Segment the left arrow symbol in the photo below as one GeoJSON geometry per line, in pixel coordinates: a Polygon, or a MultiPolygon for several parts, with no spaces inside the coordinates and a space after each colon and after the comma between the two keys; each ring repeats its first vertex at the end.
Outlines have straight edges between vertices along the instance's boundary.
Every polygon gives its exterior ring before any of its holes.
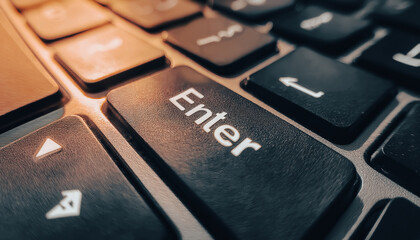
{"type": "Polygon", "coordinates": [[[49,138],[47,138],[35,156],[38,160],[39,159],[48,155],[54,153],[61,151],[62,147],[51,139],[49,138]]]}
{"type": "Polygon", "coordinates": [[[49,211],[46,214],[46,219],[66,218],[64,217],[79,216],[80,214],[81,203],[82,197],[82,193],[78,190],[68,190],[66,191],[62,191],[62,194],[64,198],[55,206],[49,211]]]}

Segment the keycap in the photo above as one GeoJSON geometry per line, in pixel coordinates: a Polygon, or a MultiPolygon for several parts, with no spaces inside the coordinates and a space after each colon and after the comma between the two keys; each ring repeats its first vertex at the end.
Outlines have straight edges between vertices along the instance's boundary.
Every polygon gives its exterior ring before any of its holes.
{"type": "Polygon", "coordinates": [[[252,75],[245,83],[245,89],[249,91],[268,104],[276,108],[282,113],[288,115],[315,132],[334,142],[343,144],[351,142],[363,129],[369,122],[395,94],[393,84],[363,71],[328,58],[302,46],[290,54],[252,75]]]}
{"type": "Polygon", "coordinates": [[[49,0],[11,0],[12,4],[18,9],[21,10],[36,6],[49,0]]]}
{"type": "Polygon", "coordinates": [[[23,42],[19,39],[17,34],[12,34],[13,32],[7,31],[0,21],[0,116],[0,132],[14,126],[22,121],[33,117],[43,112],[45,113],[53,108],[58,106],[61,96],[58,86],[47,72],[42,67],[23,42]]]}
{"type": "Polygon", "coordinates": [[[362,55],[357,59],[356,64],[385,77],[394,79],[396,83],[402,84],[416,90],[420,90],[420,36],[399,31],[392,31],[390,34],[362,53],[362,55]]]}
{"type": "Polygon", "coordinates": [[[112,10],[123,17],[133,22],[143,28],[152,31],[159,29],[168,25],[192,18],[201,14],[201,6],[198,4],[191,1],[183,0],[121,0],[117,1],[112,1],[108,4],[112,10]]]}
{"type": "Polygon", "coordinates": [[[322,4],[323,3],[327,5],[338,9],[344,11],[348,11],[355,10],[360,8],[365,4],[366,0],[322,0],[322,4]]]}
{"type": "Polygon", "coordinates": [[[420,154],[420,104],[416,103],[408,112],[399,126],[391,135],[378,149],[374,154],[370,163],[376,168],[385,173],[393,179],[405,186],[419,195],[420,192],[418,187],[420,182],[420,164],[419,160],[420,154]]]}
{"type": "Polygon", "coordinates": [[[377,10],[373,12],[372,17],[382,23],[396,27],[411,30],[415,33],[420,30],[420,22],[418,21],[418,17],[420,14],[420,3],[415,0],[414,1],[408,0],[386,0],[377,10]]]}
{"type": "Polygon", "coordinates": [[[254,20],[263,18],[273,14],[278,11],[286,9],[294,5],[295,0],[213,0],[212,5],[215,9],[219,9],[233,14],[249,20],[254,20]]]}
{"type": "Polygon", "coordinates": [[[102,9],[94,4],[93,2],[87,1],[62,0],[60,1],[49,1],[35,8],[23,11],[23,14],[29,24],[39,37],[46,41],[50,41],[62,38],[79,33],[104,24],[108,21],[108,17],[102,9]]]}
{"type": "Polygon", "coordinates": [[[358,19],[348,16],[330,11],[319,7],[310,6],[301,11],[280,15],[273,18],[273,31],[282,37],[291,39],[292,41],[313,47],[331,54],[341,54],[346,51],[355,46],[363,40],[364,40],[372,34],[370,22],[358,19]]]}
{"type": "Polygon", "coordinates": [[[76,79],[87,91],[95,91],[102,90],[122,80],[127,76],[131,74],[141,72],[163,64],[165,59],[163,51],[157,49],[140,39],[122,30],[110,25],[109,25],[79,35],[68,39],[63,40],[54,45],[56,52],[56,58],[76,79]]]}
{"type": "MultiPolygon", "coordinates": [[[[420,239],[420,229],[418,224],[420,220],[420,208],[411,202],[404,198],[396,198],[389,201],[385,206],[377,215],[376,219],[365,219],[371,221],[370,228],[360,235],[352,239],[381,240],[392,240],[396,239],[415,240],[420,239]]],[[[368,226],[360,226],[364,228],[368,226]]]]}
{"type": "Polygon", "coordinates": [[[0,214],[2,239],[138,239],[165,239],[170,238],[171,232],[155,215],[129,182],[81,118],[76,116],[71,116],[55,122],[1,149],[0,154],[2,158],[0,165],[0,186],[2,190],[2,203],[0,207],[2,214],[0,214]]]}
{"type": "Polygon", "coordinates": [[[357,174],[352,164],[347,160],[322,144],[275,116],[233,92],[187,67],[178,67],[146,79],[132,83],[110,92],[107,99],[111,115],[120,117],[124,126],[129,129],[134,139],[154,159],[149,163],[157,167],[159,173],[173,188],[176,193],[204,224],[216,239],[300,239],[306,236],[315,239],[333,224],[334,220],[353,197],[357,186],[357,174]]]}
{"type": "Polygon", "coordinates": [[[216,73],[223,74],[232,74],[239,71],[244,70],[252,64],[256,63],[263,58],[273,54],[277,51],[276,40],[272,37],[268,35],[260,33],[249,27],[239,23],[222,17],[216,18],[200,18],[184,26],[167,31],[162,35],[165,41],[216,73]]]}

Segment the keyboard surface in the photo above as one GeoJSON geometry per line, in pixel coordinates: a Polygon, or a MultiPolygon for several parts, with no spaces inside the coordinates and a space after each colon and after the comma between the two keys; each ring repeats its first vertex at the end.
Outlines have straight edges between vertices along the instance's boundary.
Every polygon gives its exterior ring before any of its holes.
{"type": "Polygon", "coordinates": [[[4,239],[139,239],[419,239],[420,199],[420,131],[420,62],[419,2],[404,0],[260,0],[226,0],[200,1],[178,0],[0,0],[0,126],[1,218],[4,223],[0,228],[4,239]]]}

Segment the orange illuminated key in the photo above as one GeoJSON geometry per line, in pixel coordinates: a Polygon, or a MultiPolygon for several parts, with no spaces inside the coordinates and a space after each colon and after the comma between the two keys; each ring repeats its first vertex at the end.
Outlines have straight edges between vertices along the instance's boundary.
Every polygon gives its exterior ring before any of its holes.
{"type": "Polygon", "coordinates": [[[17,8],[21,10],[36,6],[37,5],[45,2],[49,0],[11,0],[12,4],[17,8]]]}
{"type": "Polygon", "coordinates": [[[102,9],[90,2],[86,1],[62,0],[64,1],[50,1],[35,8],[24,11],[23,13],[28,23],[38,35],[38,36],[44,40],[50,41],[65,37],[88,30],[95,27],[99,26],[108,22],[108,17],[102,9]]]}
{"type": "Polygon", "coordinates": [[[108,4],[113,11],[125,18],[148,30],[154,30],[163,26],[189,18],[196,16],[201,13],[201,6],[191,1],[183,0],[119,0],[110,2],[108,4]]]}
{"type": "Polygon", "coordinates": [[[75,37],[58,42],[54,46],[56,50],[56,58],[79,82],[84,87],[91,91],[103,89],[112,84],[121,80],[123,76],[130,75],[136,72],[150,68],[163,63],[165,58],[163,52],[151,46],[145,42],[126,32],[113,26],[108,26],[93,30],[75,37]]]}
{"type": "Polygon", "coordinates": [[[61,97],[58,85],[52,79],[39,63],[36,63],[35,57],[29,54],[29,50],[24,48],[23,44],[15,38],[2,26],[2,22],[0,20],[0,100],[0,132],[8,129],[20,123],[24,120],[34,117],[49,110],[53,107],[58,105],[61,97]]]}

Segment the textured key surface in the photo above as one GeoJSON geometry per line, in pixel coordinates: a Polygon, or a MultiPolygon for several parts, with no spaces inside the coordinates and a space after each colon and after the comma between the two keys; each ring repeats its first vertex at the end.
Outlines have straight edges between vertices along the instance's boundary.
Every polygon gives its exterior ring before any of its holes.
{"type": "MultiPolygon", "coordinates": [[[[387,203],[385,207],[382,211],[380,215],[373,225],[372,229],[369,230],[366,235],[363,239],[372,240],[393,240],[397,239],[412,240],[416,240],[420,239],[420,230],[419,226],[420,218],[420,208],[411,202],[403,198],[397,198],[393,199],[387,203]]],[[[361,237],[356,239],[362,239],[361,237]]]]}
{"type": "Polygon", "coordinates": [[[186,67],[179,67],[112,91],[107,97],[112,111],[120,116],[139,144],[146,143],[145,147],[155,157],[151,164],[157,166],[162,175],[191,209],[216,237],[247,239],[300,239],[305,236],[316,240],[329,228],[354,194],[357,175],[353,166],[349,161],[275,116],[209,79],[186,67]]]}
{"type": "Polygon", "coordinates": [[[202,64],[214,71],[221,74],[229,74],[241,70],[245,70],[244,68],[253,63],[276,52],[276,42],[274,38],[268,35],[260,33],[251,28],[228,19],[219,17],[220,18],[200,18],[184,26],[168,31],[165,37],[165,41],[179,49],[202,64]]]}
{"type": "Polygon", "coordinates": [[[394,79],[396,83],[405,85],[416,90],[420,90],[420,35],[416,35],[397,31],[393,31],[389,35],[382,39],[363,53],[357,60],[357,64],[385,77],[394,79]]]}
{"type": "Polygon", "coordinates": [[[399,181],[405,186],[419,194],[420,194],[419,186],[420,182],[420,104],[416,103],[405,117],[403,121],[400,125],[377,151],[374,155],[372,165],[399,181]]]}
{"type": "Polygon", "coordinates": [[[28,23],[38,35],[41,38],[45,40],[54,40],[72,35],[98,26],[104,24],[109,20],[103,10],[96,6],[92,2],[86,1],[63,0],[61,1],[50,1],[35,8],[26,10],[23,13],[28,23]]]}
{"type": "Polygon", "coordinates": [[[299,12],[293,12],[286,14],[281,14],[273,19],[273,31],[280,34],[281,37],[289,38],[293,41],[311,46],[333,54],[339,54],[365,39],[371,35],[371,30],[370,23],[365,20],[361,20],[337,13],[335,13],[319,7],[311,6],[299,12]]]}
{"type": "Polygon", "coordinates": [[[251,76],[249,81],[246,81],[246,89],[282,112],[294,118],[299,122],[334,142],[346,143],[352,140],[375,115],[394,94],[393,85],[387,81],[363,71],[328,58],[305,48],[299,48],[288,55],[251,76]]]}
{"type": "Polygon", "coordinates": [[[126,179],[81,118],[72,116],[60,120],[5,147],[0,150],[0,187],[2,192],[1,197],[0,215],[2,239],[125,239],[162,239],[170,237],[170,232],[158,219],[126,179]]]}
{"type": "Polygon", "coordinates": [[[255,1],[251,0],[213,0],[212,4],[214,8],[223,10],[240,16],[247,19],[256,19],[264,17],[273,13],[274,12],[293,6],[295,0],[259,0],[255,1]]]}
{"type": "Polygon", "coordinates": [[[1,23],[0,25],[0,114],[0,130],[21,118],[45,110],[59,101],[60,97],[59,88],[44,69],[41,69],[41,64],[34,64],[35,58],[22,50],[23,48],[16,39],[12,38],[1,23]]]}
{"type": "Polygon", "coordinates": [[[108,25],[59,42],[54,45],[57,52],[56,57],[68,71],[72,73],[82,86],[91,90],[103,89],[105,87],[117,82],[122,79],[121,75],[128,75],[134,72],[148,69],[164,63],[164,55],[162,51],[157,49],[140,39],[118,28],[108,25]]]}
{"type": "Polygon", "coordinates": [[[110,8],[118,14],[144,28],[150,30],[154,30],[178,21],[199,15],[201,11],[201,6],[189,0],[168,0],[164,1],[148,0],[120,0],[116,1],[111,1],[109,4],[110,8]]]}

